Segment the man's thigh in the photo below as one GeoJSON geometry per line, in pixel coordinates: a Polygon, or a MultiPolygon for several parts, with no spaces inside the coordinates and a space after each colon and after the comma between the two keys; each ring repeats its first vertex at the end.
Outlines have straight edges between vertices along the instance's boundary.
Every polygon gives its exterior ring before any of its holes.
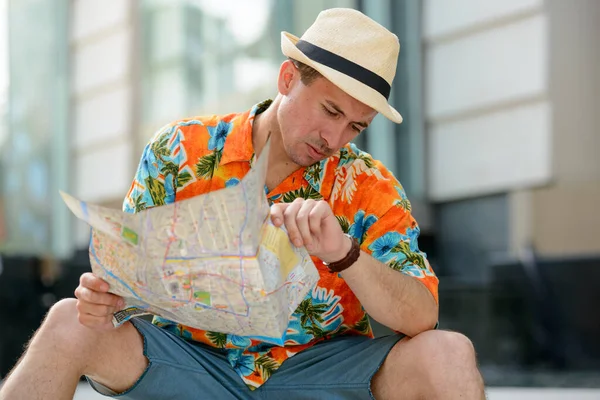
{"type": "Polygon", "coordinates": [[[286,361],[282,365],[264,385],[255,391],[263,399],[284,399],[288,400],[303,399],[372,399],[371,386],[371,380],[385,360],[388,354],[395,344],[405,336],[399,335],[391,335],[374,339],[359,336],[347,337],[341,337],[321,342],[310,348],[297,354],[286,361]]]}
{"type": "Polygon", "coordinates": [[[134,400],[201,399],[253,399],[252,393],[234,371],[230,365],[225,355],[219,350],[200,344],[189,342],[175,335],[144,320],[134,319],[132,323],[142,335],[144,342],[144,354],[149,361],[146,369],[135,384],[122,393],[116,393],[100,384],[87,378],[92,387],[100,393],[114,398],[134,400]]]}
{"type": "Polygon", "coordinates": [[[252,392],[231,367],[225,355],[220,351],[200,344],[190,343],[171,333],[142,320],[135,320],[134,324],[144,338],[144,354],[149,360],[148,366],[138,381],[128,390],[118,395],[95,382],[90,382],[100,393],[122,399],[233,399],[368,399],[372,398],[370,388],[371,380],[393,347],[403,336],[396,335],[374,339],[362,337],[345,337],[324,341],[286,360],[264,385],[252,392]]]}

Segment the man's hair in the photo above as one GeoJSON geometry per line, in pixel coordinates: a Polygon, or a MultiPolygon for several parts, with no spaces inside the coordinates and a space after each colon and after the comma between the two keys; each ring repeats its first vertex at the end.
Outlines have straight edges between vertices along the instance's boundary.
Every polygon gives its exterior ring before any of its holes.
{"type": "Polygon", "coordinates": [[[309,86],[316,79],[323,76],[318,71],[311,67],[303,63],[291,58],[289,58],[299,71],[300,71],[301,81],[305,86],[309,86]]]}

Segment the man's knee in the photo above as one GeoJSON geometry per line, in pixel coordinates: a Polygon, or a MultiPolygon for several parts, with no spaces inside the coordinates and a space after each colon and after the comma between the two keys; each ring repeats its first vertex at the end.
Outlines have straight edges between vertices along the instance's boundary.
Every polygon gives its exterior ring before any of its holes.
{"type": "Polygon", "coordinates": [[[466,366],[476,363],[475,358],[475,350],[473,344],[470,339],[461,333],[449,331],[436,330],[427,332],[431,337],[429,344],[430,350],[433,354],[441,355],[443,360],[444,359],[452,360],[453,363],[459,363],[466,366]]]}
{"type": "Polygon", "coordinates": [[[64,330],[70,330],[74,328],[77,329],[79,324],[78,321],[77,300],[73,298],[66,298],[68,299],[63,299],[54,304],[50,309],[43,323],[42,328],[55,331],[55,333],[59,333],[64,330]]]}
{"type": "Polygon", "coordinates": [[[60,324],[69,323],[69,320],[77,317],[77,310],[76,308],[77,300],[73,298],[67,298],[59,301],[52,306],[49,311],[45,321],[46,324],[60,324]]]}
{"type": "Polygon", "coordinates": [[[410,339],[400,342],[395,346],[390,354],[391,358],[399,358],[407,356],[406,352],[410,347],[410,352],[411,364],[413,364],[416,370],[423,372],[430,372],[440,369],[453,368],[459,366],[465,369],[472,368],[476,368],[476,359],[474,346],[470,340],[462,334],[456,332],[439,330],[430,330],[422,333],[410,339]]]}
{"type": "Polygon", "coordinates": [[[76,306],[78,300],[71,298],[60,300],[51,307],[42,325],[36,335],[44,346],[50,343],[61,348],[62,350],[67,352],[71,350],[79,352],[84,351],[85,344],[93,341],[94,332],[80,324],[78,320],[78,312],[76,306]]]}

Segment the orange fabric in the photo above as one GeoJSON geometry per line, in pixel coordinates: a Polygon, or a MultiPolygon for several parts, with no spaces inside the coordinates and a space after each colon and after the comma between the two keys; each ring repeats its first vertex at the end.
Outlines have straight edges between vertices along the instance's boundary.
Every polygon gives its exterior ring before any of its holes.
{"type": "MultiPolygon", "coordinates": [[[[327,200],[344,231],[357,238],[363,250],[391,268],[420,280],[430,290],[437,302],[438,280],[428,262],[425,254],[418,249],[417,240],[419,233],[418,225],[410,213],[410,204],[400,184],[382,164],[352,145],[347,145],[333,156],[309,167],[300,169],[291,175],[267,196],[271,203],[290,202],[298,197],[327,200]]],[[[200,117],[178,121],[163,128],[146,147],[135,178],[124,202],[124,210],[130,212],[185,199],[238,183],[250,169],[253,157],[252,138],[252,122],[257,112],[262,112],[270,103],[264,102],[244,113],[221,116],[200,117]]],[[[194,329],[160,318],[155,318],[154,323],[187,339],[226,349],[229,361],[248,386],[255,388],[263,384],[286,359],[320,341],[338,335],[356,335],[373,336],[367,315],[353,292],[338,274],[331,274],[318,258],[312,257],[320,274],[320,280],[291,317],[286,334],[285,348],[248,338],[194,329]]]]}

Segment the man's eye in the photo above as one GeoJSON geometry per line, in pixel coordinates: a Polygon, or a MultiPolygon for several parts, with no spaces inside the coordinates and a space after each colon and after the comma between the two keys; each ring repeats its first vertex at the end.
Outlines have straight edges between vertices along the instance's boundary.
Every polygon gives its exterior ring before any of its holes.
{"type": "Polygon", "coordinates": [[[359,127],[355,125],[352,126],[353,130],[354,130],[359,133],[361,133],[361,131],[360,127],[359,127]]]}
{"type": "Polygon", "coordinates": [[[328,107],[323,106],[323,109],[328,115],[333,116],[338,115],[334,112],[333,112],[327,108],[328,107]]]}

